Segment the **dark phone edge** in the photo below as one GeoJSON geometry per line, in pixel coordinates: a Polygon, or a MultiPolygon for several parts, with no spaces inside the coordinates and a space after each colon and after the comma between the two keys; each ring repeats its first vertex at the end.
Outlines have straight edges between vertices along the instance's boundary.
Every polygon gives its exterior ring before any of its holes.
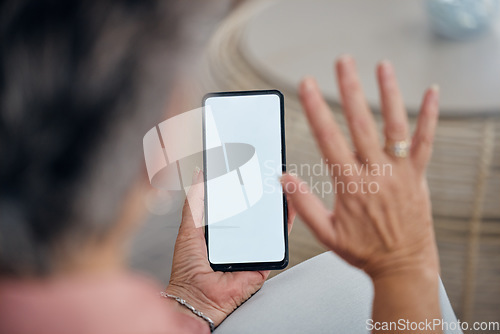
{"type": "MultiPolygon", "coordinates": [[[[205,213],[205,223],[204,230],[207,252],[207,258],[212,269],[216,271],[248,271],[271,270],[278,270],[285,269],[288,265],[289,261],[288,228],[288,218],[287,201],[285,193],[283,191],[283,206],[285,253],[282,261],[272,262],[233,263],[227,264],[212,264],[209,259],[208,236],[208,229],[206,221],[208,210],[208,202],[205,197],[204,205],[205,213]]],[[[285,120],[284,95],[278,90],[274,89],[270,90],[236,91],[224,92],[214,92],[204,95],[202,99],[202,107],[205,108],[205,102],[209,97],[232,96],[261,95],[278,95],[280,99],[281,147],[282,173],[286,173],[286,154],[285,131],[285,120]]],[[[202,114],[203,160],[203,168],[204,180],[207,178],[206,167],[206,152],[205,119],[205,112],[203,109],[202,114]]],[[[204,181],[205,196],[207,193],[207,182],[204,181]]]]}

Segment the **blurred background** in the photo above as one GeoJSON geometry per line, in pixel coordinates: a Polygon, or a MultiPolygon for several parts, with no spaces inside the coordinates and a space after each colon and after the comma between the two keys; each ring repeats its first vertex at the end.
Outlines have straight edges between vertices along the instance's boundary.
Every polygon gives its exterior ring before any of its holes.
{"type": "MultiPolygon", "coordinates": [[[[428,170],[436,235],[440,254],[442,278],[455,311],[461,321],[500,321],[500,25],[499,0],[303,0],[258,1],[234,1],[233,9],[212,35],[196,68],[195,81],[188,83],[192,96],[187,96],[185,111],[200,106],[202,96],[207,92],[232,90],[279,89],[285,94],[286,106],[287,164],[295,165],[320,163],[320,157],[298,102],[297,89],[300,79],[306,75],[315,75],[346,135],[333,76],[333,60],[347,52],[356,58],[366,94],[381,129],[374,69],[378,60],[389,59],[396,69],[413,129],[424,89],[436,82],[441,88],[441,115],[434,146],[434,155],[428,170]]],[[[166,284],[170,275],[170,267],[184,193],[154,192],[148,200],[152,214],[133,242],[130,263],[133,268],[148,273],[166,284]]],[[[298,219],[290,236],[290,268],[326,250],[315,241],[302,222],[298,219]]],[[[309,182],[326,181],[326,176],[305,175],[298,170],[298,174],[309,182]]],[[[328,194],[322,198],[328,206],[332,205],[334,195],[328,194]]]]}

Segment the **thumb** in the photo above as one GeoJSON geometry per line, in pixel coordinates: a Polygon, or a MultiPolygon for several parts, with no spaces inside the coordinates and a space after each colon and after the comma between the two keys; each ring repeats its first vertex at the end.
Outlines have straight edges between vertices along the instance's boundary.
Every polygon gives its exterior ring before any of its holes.
{"type": "Polygon", "coordinates": [[[190,187],[186,197],[182,212],[182,221],[180,226],[180,230],[184,229],[193,228],[198,228],[203,226],[204,202],[204,180],[202,171],[197,167],[193,173],[192,184],[190,187]]]}

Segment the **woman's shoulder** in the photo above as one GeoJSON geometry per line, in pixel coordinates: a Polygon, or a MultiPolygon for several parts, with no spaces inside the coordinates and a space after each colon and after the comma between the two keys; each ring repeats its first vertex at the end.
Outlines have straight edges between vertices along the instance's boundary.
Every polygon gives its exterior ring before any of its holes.
{"type": "Polygon", "coordinates": [[[138,274],[121,272],[95,275],[77,275],[40,280],[0,280],[0,333],[74,333],[122,333],[177,333],[202,332],[208,328],[199,328],[199,324],[186,315],[175,312],[159,295],[161,289],[158,283],[152,279],[138,274]]]}

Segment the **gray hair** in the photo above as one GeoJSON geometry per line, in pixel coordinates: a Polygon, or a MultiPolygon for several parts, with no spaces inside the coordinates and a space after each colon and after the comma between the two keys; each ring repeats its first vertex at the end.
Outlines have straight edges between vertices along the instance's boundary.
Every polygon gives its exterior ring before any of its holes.
{"type": "Polygon", "coordinates": [[[24,276],[49,274],[53,268],[54,247],[66,243],[75,248],[90,237],[101,238],[108,233],[120,210],[125,195],[143,168],[142,151],[142,136],[161,119],[173,78],[179,70],[180,60],[197,37],[203,40],[206,35],[193,28],[208,10],[213,18],[219,17],[225,6],[205,1],[161,1],[145,0],[111,1],[89,0],[82,1],[15,0],[3,2],[0,9],[0,162],[0,275],[24,276]]]}

